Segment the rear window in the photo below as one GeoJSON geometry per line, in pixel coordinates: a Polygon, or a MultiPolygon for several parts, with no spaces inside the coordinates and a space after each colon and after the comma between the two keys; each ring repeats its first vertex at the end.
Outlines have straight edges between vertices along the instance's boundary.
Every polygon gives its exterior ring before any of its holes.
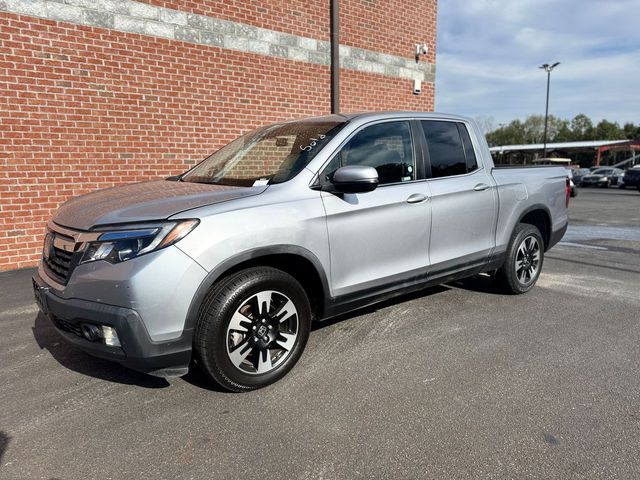
{"type": "Polygon", "coordinates": [[[470,137],[464,124],[455,122],[426,120],[421,122],[426,138],[430,161],[432,178],[437,178],[464,174],[476,170],[478,166],[470,137]]]}

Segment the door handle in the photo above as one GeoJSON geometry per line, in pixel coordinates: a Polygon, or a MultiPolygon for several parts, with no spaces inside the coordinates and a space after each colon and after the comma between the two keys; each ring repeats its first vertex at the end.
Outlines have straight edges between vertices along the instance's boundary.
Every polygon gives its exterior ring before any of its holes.
{"type": "Polygon", "coordinates": [[[486,190],[491,187],[490,186],[486,184],[482,183],[478,184],[474,187],[475,192],[476,191],[482,191],[486,190]]]}
{"type": "Polygon", "coordinates": [[[411,204],[420,203],[425,201],[429,198],[425,195],[416,193],[409,196],[406,201],[411,204]]]}

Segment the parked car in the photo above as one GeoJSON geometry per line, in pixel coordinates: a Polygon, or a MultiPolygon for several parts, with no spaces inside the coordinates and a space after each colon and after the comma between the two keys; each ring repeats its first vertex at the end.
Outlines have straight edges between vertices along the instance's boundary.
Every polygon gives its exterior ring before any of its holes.
{"type": "Polygon", "coordinates": [[[633,167],[626,170],[624,174],[623,181],[623,186],[620,188],[633,187],[640,187],[640,165],[638,165],[633,167]]]}
{"type": "Polygon", "coordinates": [[[591,172],[592,171],[587,168],[577,168],[572,171],[574,184],[581,187],[581,181],[582,177],[591,173],[591,172]]]}
{"type": "Polygon", "coordinates": [[[590,186],[609,187],[612,185],[617,185],[619,175],[624,172],[620,168],[606,167],[602,167],[595,170],[589,174],[582,177],[581,182],[581,186],[586,187],[590,186]]]}
{"type": "Polygon", "coordinates": [[[573,180],[573,169],[569,167],[565,167],[566,171],[567,171],[567,175],[569,179],[570,197],[576,197],[577,195],[577,191],[576,186],[573,180]]]}
{"type": "Polygon", "coordinates": [[[545,252],[561,239],[568,225],[569,182],[564,167],[495,168],[484,137],[472,120],[456,116],[408,112],[335,115],[275,124],[253,131],[228,144],[190,170],[167,180],[139,183],[95,192],[70,200],[59,209],[48,224],[42,259],[33,280],[37,302],[64,338],[86,352],[158,376],[184,375],[192,361],[214,380],[233,392],[260,388],[283,377],[299,359],[307,341],[312,320],[322,320],[406,292],[484,272],[493,272],[509,293],[522,294],[532,289],[541,273],[545,252]]]}

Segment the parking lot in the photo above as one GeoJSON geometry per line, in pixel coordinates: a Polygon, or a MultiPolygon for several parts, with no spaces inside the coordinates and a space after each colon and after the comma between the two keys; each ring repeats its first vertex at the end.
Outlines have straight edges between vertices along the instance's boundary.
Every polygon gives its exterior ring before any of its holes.
{"type": "Polygon", "coordinates": [[[79,352],[64,344],[46,318],[39,315],[31,293],[30,270],[0,273],[0,478],[84,479],[89,478],[325,478],[639,478],[640,467],[640,193],[633,190],[580,189],[570,208],[571,226],[563,242],[548,253],[538,286],[526,296],[502,296],[487,276],[432,288],[317,326],[301,361],[285,379],[265,389],[245,394],[222,393],[196,373],[169,381],[139,374],[79,352]]]}

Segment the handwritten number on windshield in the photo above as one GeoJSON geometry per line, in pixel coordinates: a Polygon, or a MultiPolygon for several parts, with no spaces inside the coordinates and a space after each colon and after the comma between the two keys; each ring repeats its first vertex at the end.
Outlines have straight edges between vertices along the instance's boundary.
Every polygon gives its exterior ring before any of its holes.
{"type": "Polygon", "coordinates": [[[317,137],[319,138],[312,138],[310,139],[311,141],[309,145],[303,146],[301,144],[300,149],[303,151],[311,151],[313,147],[315,147],[316,146],[318,141],[323,139],[327,136],[326,135],[322,134],[317,137]]]}

